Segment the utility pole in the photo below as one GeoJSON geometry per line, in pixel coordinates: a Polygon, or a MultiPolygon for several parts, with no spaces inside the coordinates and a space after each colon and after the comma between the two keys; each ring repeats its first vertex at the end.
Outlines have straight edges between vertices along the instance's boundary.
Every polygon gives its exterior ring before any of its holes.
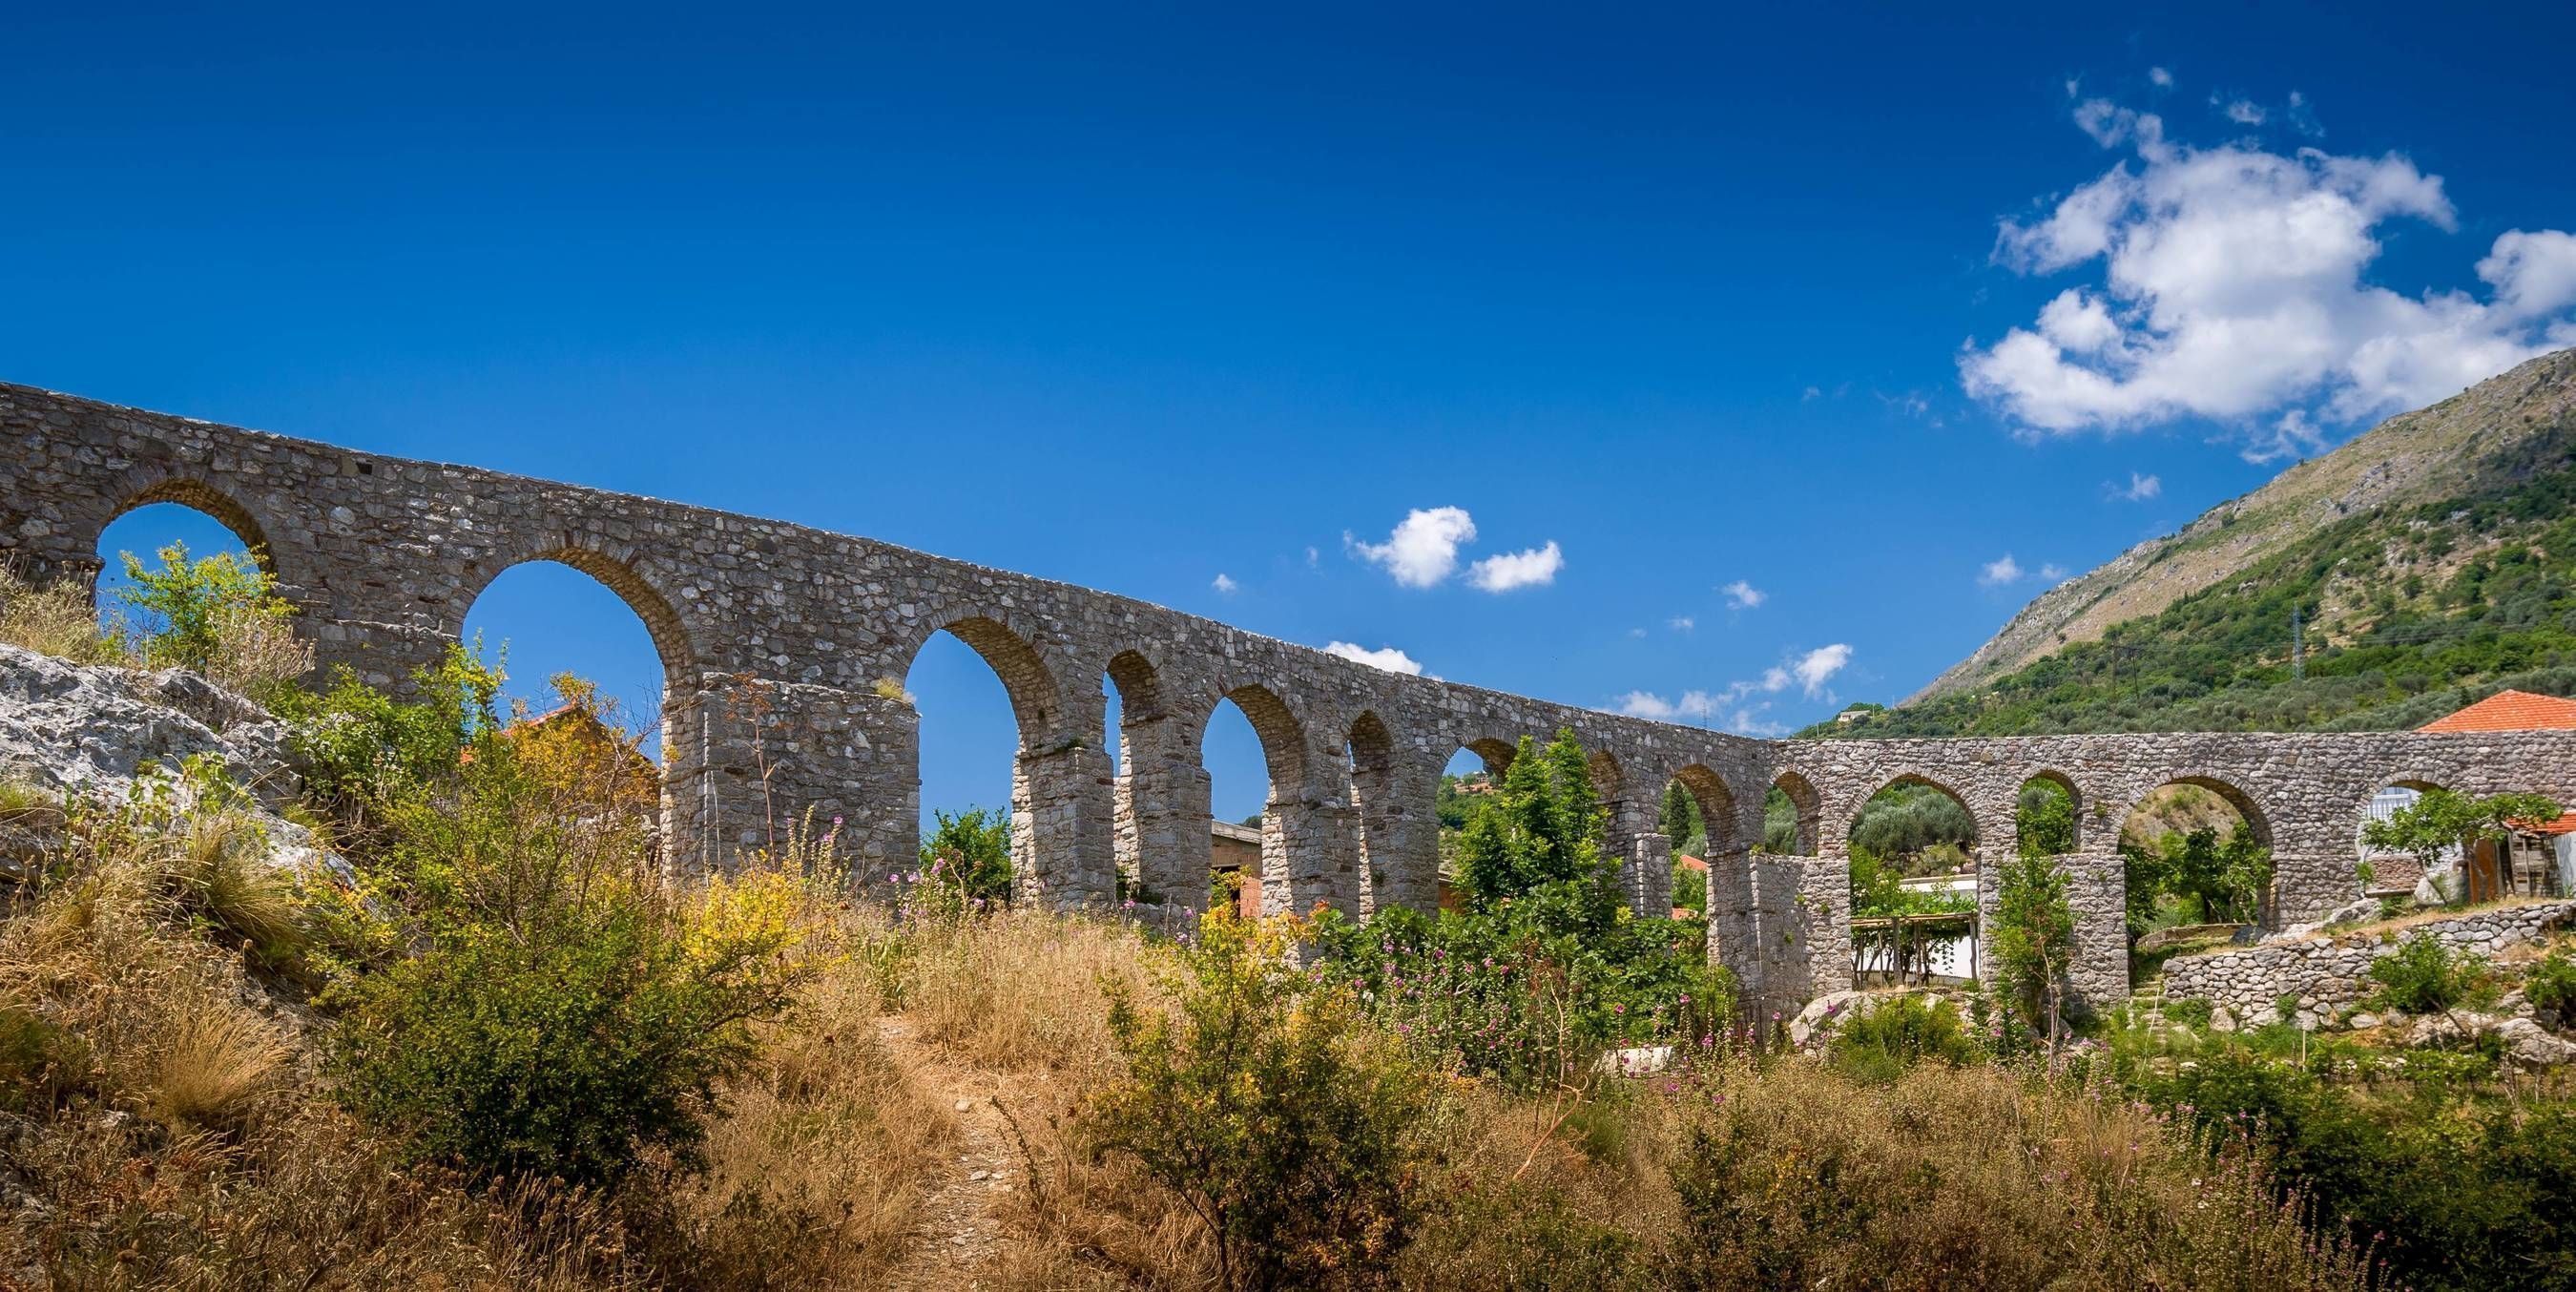
{"type": "Polygon", "coordinates": [[[2303,625],[2301,607],[2294,603],[2292,618],[2292,663],[2294,680],[2304,680],[2304,669],[2303,625]]]}

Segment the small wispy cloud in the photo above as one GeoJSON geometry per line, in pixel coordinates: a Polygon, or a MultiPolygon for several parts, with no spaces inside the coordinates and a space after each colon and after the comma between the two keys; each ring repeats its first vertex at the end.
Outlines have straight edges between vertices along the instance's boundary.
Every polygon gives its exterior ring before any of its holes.
{"type": "Polygon", "coordinates": [[[1767,594],[1743,579],[1737,579],[1717,589],[1725,596],[1729,608],[1739,610],[1760,607],[1767,599],[1767,594]]]}
{"type": "Polygon", "coordinates": [[[1978,579],[1980,585],[1990,587],[2003,586],[2020,580],[2025,574],[2024,569],[2009,552],[1999,558],[1982,566],[1978,579]]]}
{"type": "Polygon", "coordinates": [[[1677,699],[1647,690],[1632,690],[1611,701],[1608,711],[1657,721],[1708,720],[1725,716],[1728,728],[1750,734],[1772,734],[1784,729],[1760,716],[1770,708],[1759,696],[1780,694],[1795,687],[1809,699],[1828,698],[1830,681],[1849,666],[1855,652],[1847,643],[1835,643],[1805,651],[1786,662],[1766,669],[1758,679],[1737,681],[1717,691],[1686,689],[1677,699]]]}
{"type": "Polygon", "coordinates": [[[2153,66],[2148,71],[2148,79],[2154,85],[2160,88],[2170,88],[2175,84],[2173,74],[2167,68],[2160,66],[2153,66]]]}
{"type": "Polygon", "coordinates": [[[1212,586],[1219,594],[1232,595],[1239,590],[1239,584],[1228,575],[1220,572],[1213,579],[1212,586]]]}
{"type": "Polygon", "coordinates": [[[1323,647],[1325,653],[1389,672],[1411,676],[1421,676],[1424,672],[1422,665],[1399,648],[1387,647],[1371,650],[1349,642],[1336,640],[1323,647]]]}
{"type": "Polygon", "coordinates": [[[2153,474],[2143,474],[2132,471],[2126,487],[2115,483],[2106,487],[2110,498],[2122,501],[2136,502],[2152,500],[2160,496],[2162,488],[2160,477],[2153,474]]]}
{"type": "Polygon", "coordinates": [[[1469,569],[1469,582],[1481,590],[1494,593],[1550,584],[1563,567],[1564,559],[1559,544],[1550,539],[1543,547],[1489,557],[1474,562],[1469,569]]]}
{"type": "Polygon", "coordinates": [[[2260,126],[2266,121],[2268,114],[2265,108],[2249,99],[2239,98],[2230,99],[2220,95],[2213,95],[2210,101],[2227,119],[2239,125],[2260,126]]]}
{"type": "Polygon", "coordinates": [[[2038,572],[2039,579],[2052,586],[2065,580],[2070,572],[2066,568],[2054,563],[2046,563],[2041,566],[2038,572]]]}
{"type": "Polygon", "coordinates": [[[1695,618],[1688,616],[1675,616],[1667,621],[1670,629],[1677,632],[1687,633],[1695,629],[1695,618]]]}

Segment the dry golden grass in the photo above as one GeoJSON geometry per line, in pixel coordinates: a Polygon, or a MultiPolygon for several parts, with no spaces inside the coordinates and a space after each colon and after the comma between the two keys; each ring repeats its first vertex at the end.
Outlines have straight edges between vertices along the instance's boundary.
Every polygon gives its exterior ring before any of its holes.
{"type": "Polygon", "coordinates": [[[132,660],[118,639],[101,631],[97,612],[91,603],[87,588],[69,580],[59,580],[40,588],[31,585],[14,567],[0,562],[0,642],[83,664],[128,664],[132,660]]]}
{"type": "Polygon", "coordinates": [[[1079,1081],[1098,1076],[1114,1059],[1102,982],[1117,982],[1146,991],[1142,937],[1125,925],[1012,909],[977,919],[916,923],[903,930],[906,944],[899,997],[904,1014],[922,1029],[922,1035],[961,1062],[998,1071],[1052,1070],[1079,1081]]]}
{"type": "Polygon", "coordinates": [[[294,1054],[280,1031],[252,1012],[199,999],[172,1020],[167,1043],[152,1061],[144,1100],[151,1115],[175,1133],[236,1126],[245,1120],[255,1101],[278,1083],[294,1054]]]}
{"type": "Polygon", "coordinates": [[[679,1185],[666,1220],[673,1244],[657,1263],[700,1286],[781,1289],[859,1287],[874,1285],[903,1256],[934,1171],[955,1132],[948,1112],[931,1102],[876,1035],[879,999],[864,975],[847,967],[811,983],[793,1016],[764,1029],[758,1066],[727,1086],[705,1144],[707,1171],[679,1185]]]}
{"type": "Polygon", "coordinates": [[[236,607],[219,612],[216,621],[217,647],[203,671],[209,680],[244,695],[257,697],[269,694],[279,686],[306,677],[314,667],[314,647],[296,636],[290,618],[236,607]]]}

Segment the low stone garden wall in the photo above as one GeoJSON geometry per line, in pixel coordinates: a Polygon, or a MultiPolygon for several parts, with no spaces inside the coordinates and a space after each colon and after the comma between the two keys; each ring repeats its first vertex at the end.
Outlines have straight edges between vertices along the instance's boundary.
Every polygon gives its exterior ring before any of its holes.
{"type": "Polygon", "coordinates": [[[2541,941],[2551,931],[2576,921],[2576,900],[2491,908],[2395,930],[2393,941],[2386,932],[2364,932],[2309,939],[2174,959],[2164,966],[2164,991],[2168,1000],[2197,999],[2212,1004],[2212,1024],[2222,1029],[2266,1024],[2281,1019],[2276,1004],[2286,997],[2296,998],[2290,1021],[2310,1030],[2333,1020],[2375,989],[2367,974],[2372,962],[2406,940],[2427,936],[2454,950],[2488,957],[2508,947],[2541,941]]]}

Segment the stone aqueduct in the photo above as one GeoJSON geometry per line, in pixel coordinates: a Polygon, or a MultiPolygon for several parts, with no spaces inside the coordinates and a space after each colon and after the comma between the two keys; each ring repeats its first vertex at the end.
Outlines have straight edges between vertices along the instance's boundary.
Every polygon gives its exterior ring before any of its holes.
{"type": "Polygon", "coordinates": [[[1205,893],[1210,786],[1198,754],[1203,727],[1221,698],[1235,700],[1261,737],[1272,783],[1263,832],[1264,900],[1274,908],[1429,906],[1437,897],[1436,779],[1461,747],[1499,761],[1520,735],[1571,727],[1593,754],[1630,900],[1649,911],[1668,902],[1670,846],[1656,824],[1663,786],[1679,779],[1712,823],[1710,954],[1738,972],[1757,999],[1789,1004],[1850,981],[1847,831],[1864,800],[1893,781],[1944,786],[1974,813],[1987,855],[2010,849],[2014,798],[2025,779],[2047,775],[2071,788],[2079,807],[2079,850],[2069,858],[2081,923],[2077,988],[2098,999],[2126,991],[2118,825],[2145,794],[2177,779],[2212,787],[2236,803],[2275,851],[2282,918],[2309,918],[2358,894],[2352,832],[2369,795],[2386,784],[2436,784],[2472,792],[2533,789],[2576,801],[2576,734],[2169,734],[1783,743],[1689,729],[1376,669],[1159,606],[809,528],[453,465],[393,458],[0,384],[0,554],[42,577],[95,578],[101,530],[132,507],[173,500],[210,513],[260,550],[307,626],[320,660],[394,687],[453,643],[478,592],[513,564],[552,559],[587,572],[621,595],[646,624],[666,666],[666,835],[685,862],[705,867],[765,838],[773,819],[808,809],[845,818],[840,838],[877,869],[916,851],[918,717],[896,684],[928,637],[945,628],[974,648],[1005,682],[1020,730],[1013,805],[1018,866],[1033,891],[1059,907],[1106,901],[1122,865],[1165,894],[1205,893]],[[1804,856],[1759,853],[1765,792],[1776,783],[1799,805],[1804,856]],[[1101,749],[1107,675],[1121,702],[1120,759],[1101,749]]]}

